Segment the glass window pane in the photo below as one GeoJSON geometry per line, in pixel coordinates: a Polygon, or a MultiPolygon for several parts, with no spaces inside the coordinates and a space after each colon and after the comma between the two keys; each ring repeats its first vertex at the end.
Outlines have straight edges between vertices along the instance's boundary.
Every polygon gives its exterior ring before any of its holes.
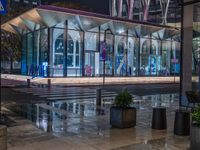
{"type": "Polygon", "coordinates": [[[126,43],[127,39],[126,41],[126,36],[114,36],[116,37],[115,40],[116,41],[115,44],[116,44],[115,47],[115,75],[118,76],[126,76],[126,43]]]}
{"type": "Polygon", "coordinates": [[[68,55],[67,58],[67,66],[69,67],[73,67],[73,55],[68,55]]]}
{"type": "Polygon", "coordinates": [[[76,41],[76,54],[79,54],[79,50],[80,52],[79,47],[79,43],[80,42],[76,41]]]}
{"type": "Polygon", "coordinates": [[[140,45],[141,43],[140,55],[141,59],[140,62],[141,60],[140,67],[140,74],[141,76],[150,75],[150,65],[149,61],[150,61],[149,57],[150,53],[150,43],[149,39],[145,39],[141,38],[141,42],[140,45]]]}
{"type": "Polygon", "coordinates": [[[79,67],[80,66],[79,55],[77,55],[76,58],[76,67],[79,67]]]}
{"type": "Polygon", "coordinates": [[[40,41],[40,48],[39,63],[39,75],[42,76],[46,76],[47,74],[48,58],[48,31],[47,29],[43,29],[41,30],[40,31],[41,38],[40,41]]]}
{"type": "Polygon", "coordinates": [[[27,63],[26,65],[27,61],[26,63],[27,55],[27,35],[25,35],[23,36],[22,47],[22,53],[21,64],[22,62],[21,69],[21,74],[23,75],[27,75],[27,65],[26,67],[27,63]]]}
{"type": "Polygon", "coordinates": [[[33,70],[34,72],[33,65],[33,35],[34,34],[31,33],[27,34],[27,63],[28,75],[33,75],[33,70]]]}
{"type": "Polygon", "coordinates": [[[54,28],[53,31],[53,44],[54,42],[53,47],[53,66],[52,68],[53,72],[53,76],[63,76],[64,62],[64,49],[65,51],[64,42],[64,29],[60,29],[54,28]]]}
{"type": "Polygon", "coordinates": [[[67,75],[70,76],[81,76],[82,74],[81,57],[82,59],[82,49],[83,33],[81,31],[69,30],[68,31],[68,62],[69,60],[68,65],[68,71],[67,75]]]}
{"type": "Polygon", "coordinates": [[[97,44],[98,46],[97,42],[98,38],[98,34],[97,33],[89,32],[85,32],[85,50],[89,50],[96,51],[98,50],[98,47],[97,44]]]}
{"type": "Polygon", "coordinates": [[[68,52],[69,54],[73,54],[74,48],[74,43],[72,39],[70,38],[72,37],[69,37],[68,42],[68,52]]]}

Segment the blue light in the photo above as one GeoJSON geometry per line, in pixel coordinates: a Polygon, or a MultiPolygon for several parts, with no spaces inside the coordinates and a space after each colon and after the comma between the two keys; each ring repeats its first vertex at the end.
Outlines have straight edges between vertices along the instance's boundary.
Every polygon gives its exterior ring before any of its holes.
{"type": "Polygon", "coordinates": [[[6,0],[0,0],[0,13],[1,15],[5,15],[7,12],[6,6],[7,2],[6,0]]]}

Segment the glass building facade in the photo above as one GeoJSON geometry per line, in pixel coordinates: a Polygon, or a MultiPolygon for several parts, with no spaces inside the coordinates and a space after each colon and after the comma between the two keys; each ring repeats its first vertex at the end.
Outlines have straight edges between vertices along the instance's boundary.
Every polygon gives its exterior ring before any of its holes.
{"type": "Polygon", "coordinates": [[[128,33],[114,33],[110,30],[104,30],[99,27],[99,31],[83,31],[75,29],[66,29],[62,27],[65,23],[60,23],[56,27],[40,29],[36,31],[27,33],[23,37],[22,62],[22,74],[34,76],[48,77],[97,77],[101,76],[105,73],[106,76],[115,77],[123,77],[128,76],[132,77],[137,76],[168,76],[178,74],[180,69],[179,63],[180,55],[180,42],[174,38],[170,37],[170,38],[161,40],[152,34],[141,37],[134,36],[128,33]]]}
{"type": "Polygon", "coordinates": [[[2,25],[2,29],[17,34],[21,34],[23,38],[22,46],[21,67],[21,73],[24,75],[44,77],[98,77],[104,75],[110,77],[127,77],[150,76],[174,76],[179,74],[180,68],[180,31],[176,28],[163,25],[150,23],[142,21],[134,21],[130,19],[117,17],[66,8],[45,5],[32,9],[2,25]]]}

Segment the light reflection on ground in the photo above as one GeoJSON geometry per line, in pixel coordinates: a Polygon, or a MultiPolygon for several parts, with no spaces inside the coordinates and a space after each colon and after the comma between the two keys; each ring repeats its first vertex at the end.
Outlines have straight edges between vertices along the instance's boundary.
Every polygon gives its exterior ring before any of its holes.
{"type": "Polygon", "coordinates": [[[70,142],[66,145],[61,141],[57,146],[59,150],[63,149],[75,147],[75,149],[79,149],[79,143],[85,144],[83,148],[87,149],[89,147],[93,149],[100,149],[104,150],[109,149],[117,149],[121,150],[136,149],[178,149],[185,150],[188,146],[189,142],[188,137],[184,137],[180,138],[173,135],[174,113],[178,106],[179,94],[171,92],[173,93],[168,92],[160,94],[153,93],[147,91],[144,95],[139,91],[128,89],[133,96],[133,101],[132,106],[137,107],[137,122],[136,127],[122,130],[111,127],[109,121],[109,109],[113,101],[113,98],[121,89],[113,91],[110,89],[103,90],[103,98],[101,106],[97,106],[95,101],[96,97],[95,89],[83,88],[57,88],[52,90],[42,89],[32,89],[20,88],[14,90],[20,91],[39,96],[39,101],[37,97],[32,104],[25,103],[26,101],[19,103],[8,102],[7,107],[22,116],[33,122],[34,126],[42,130],[38,131],[28,123],[28,129],[26,124],[23,126],[20,118],[20,134],[22,134],[21,139],[17,136],[19,133],[10,129],[9,136],[10,147],[13,147],[13,144],[19,145],[19,150],[25,141],[30,142],[29,139],[33,142],[33,147],[37,147],[39,139],[35,138],[41,134],[40,140],[53,139],[45,145],[51,145],[51,142],[54,143],[58,142],[55,137],[70,142]],[[163,131],[155,130],[151,130],[152,107],[156,107],[161,106],[167,107],[167,115],[168,129],[163,131]],[[46,98],[47,100],[41,100],[40,98],[46,98]],[[36,136],[34,138],[33,132],[36,136]],[[26,138],[28,134],[28,138],[26,138]]]}
{"type": "MultiPolygon", "coordinates": [[[[66,102],[68,101],[61,101],[51,102],[39,104],[29,104],[18,106],[21,111],[20,113],[28,119],[34,121],[38,128],[42,129],[46,132],[70,132],[67,128],[71,126],[80,124],[82,127],[79,132],[84,129],[85,123],[89,122],[93,123],[92,127],[96,130],[96,128],[102,129],[100,126],[110,128],[109,123],[109,109],[112,104],[112,100],[107,101],[103,101],[102,106],[96,106],[95,99],[93,100],[86,100],[88,101],[77,100],[66,102]],[[99,121],[103,119],[103,122],[99,121]]],[[[159,95],[152,95],[140,96],[134,95],[132,106],[137,108],[137,125],[141,125],[149,127],[151,120],[151,115],[152,107],[157,107],[162,106],[167,107],[169,113],[174,111],[178,105],[178,94],[161,94],[159,95]],[[144,120],[145,115],[146,119],[144,120]]],[[[70,130],[71,133],[74,130],[70,130]]],[[[76,135],[77,133],[76,129],[75,131],[76,135]]]]}

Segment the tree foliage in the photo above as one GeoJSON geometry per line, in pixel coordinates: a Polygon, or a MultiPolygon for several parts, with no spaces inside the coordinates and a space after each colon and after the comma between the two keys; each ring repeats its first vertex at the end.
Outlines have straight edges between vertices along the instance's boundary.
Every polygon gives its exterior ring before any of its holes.
{"type": "Polygon", "coordinates": [[[21,37],[17,35],[3,31],[2,34],[2,41],[1,39],[2,48],[1,55],[2,53],[1,59],[4,61],[20,61],[21,51],[21,37]]]}
{"type": "MultiPolygon", "coordinates": [[[[14,61],[20,61],[21,55],[21,42],[22,44],[21,38],[22,40],[21,35],[16,35],[12,33],[4,31],[2,31],[1,36],[1,61],[10,61],[12,63],[14,61]]],[[[2,16],[2,23],[4,23],[9,20],[10,20],[19,15],[30,8],[31,7],[24,7],[23,5],[17,4],[11,6],[11,2],[9,0],[7,3],[7,14],[2,16]]]]}
{"type": "Polygon", "coordinates": [[[192,113],[192,117],[194,121],[196,121],[197,124],[200,128],[200,106],[199,106],[196,108],[195,109],[192,113]]]}

